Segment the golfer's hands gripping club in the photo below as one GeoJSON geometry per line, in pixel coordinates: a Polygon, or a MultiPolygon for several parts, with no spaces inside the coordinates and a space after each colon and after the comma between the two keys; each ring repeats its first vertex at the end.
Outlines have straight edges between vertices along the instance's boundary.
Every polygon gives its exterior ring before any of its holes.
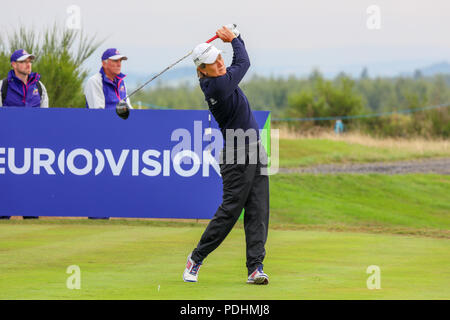
{"type": "MultiPolygon", "coordinates": [[[[116,113],[123,119],[127,119],[129,115],[129,107],[126,100],[131,96],[143,88],[155,79],[181,61],[192,54],[192,50],[190,52],[180,59],[166,68],[158,74],[154,76],[130,94],[124,99],[119,102],[116,106],[116,113]]],[[[236,28],[236,24],[230,24],[223,27],[217,31],[215,36],[205,42],[209,43],[213,41],[218,38],[222,39],[225,42],[231,42],[234,38],[239,36],[239,32],[236,28]]]]}
{"type": "Polygon", "coordinates": [[[237,25],[235,24],[229,24],[225,26],[227,28],[232,31],[235,35],[237,37],[239,37],[240,33],[237,28],[237,25]]]}
{"type": "Polygon", "coordinates": [[[231,42],[235,37],[236,39],[236,34],[228,28],[225,26],[224,26],[216,31],[216,35],[224,42],[231,42]]]}
{"type": "Polygon", "coordinates": [[[119,115],[122,119],[126,120],[128,118],[129,114],[129,108],[127,102],[123,100],[121,100],[116,106],[116,111],[117,115],[119,115]]]}

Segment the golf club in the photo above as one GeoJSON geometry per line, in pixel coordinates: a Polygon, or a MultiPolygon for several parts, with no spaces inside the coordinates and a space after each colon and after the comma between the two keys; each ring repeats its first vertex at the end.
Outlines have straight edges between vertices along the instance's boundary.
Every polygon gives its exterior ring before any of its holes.
{"type": "MultiPolygon", "coordinates": [[[[143,88],[155,79],[168,70],[186,58],[192,54],[193,50],[192,50],[180,59],[173,63],[157,74],[150,79],[135,90],[124,98],[120,100],[118,104],[116,106],[116,113],[123,119],[127,119],[129,115],[129,108],[127,104],[127,99],[143,88]]],[[[210,39],[205,42],[209,43],[213,41],[219,37],[216,35],[210,39]]],[[[236,24],[233,24],[233,27],[236,28],[236,24]]]]}

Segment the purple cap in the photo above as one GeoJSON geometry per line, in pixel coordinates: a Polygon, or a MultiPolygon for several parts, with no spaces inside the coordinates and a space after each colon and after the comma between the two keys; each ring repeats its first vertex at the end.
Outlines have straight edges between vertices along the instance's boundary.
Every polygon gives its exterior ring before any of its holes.
{"type": "Polygon", "coordinates": [[[102,56],[102,61],[105,60],[109,59],[113,60],[117,60],[121,59],[125,60],[129,59],[124,55],[121,55],[117,49],[115,48],[110,48],[105,51],[102,56]]]}
{"type": "Polygon", "coordinates": [[[29,54],[26,50],[22,49],[18,49],[20,50],[17,50],[11,55],[10,62],[20,62],[25,60],[29,58],[35,59],[36,58],[35,55],[31,54],[29,54]]]}

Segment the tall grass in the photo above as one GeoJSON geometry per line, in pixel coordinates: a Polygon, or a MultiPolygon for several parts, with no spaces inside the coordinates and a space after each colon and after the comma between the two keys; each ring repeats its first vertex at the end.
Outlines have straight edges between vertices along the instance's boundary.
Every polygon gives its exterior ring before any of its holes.
{"type": "Polygon", "coordinates": [[[285,127],[280,127],[280,139],[294,140],[297,139],[322,139],[360,145],[377,148],[397,149],[421,154],[429,152],[435,152],[450,155],[450,140],[442,138],[429,139],[422,137],[400,138],[402,137],[374,137],[366,133],[356,131],[338,135],[330,130],[322,130],[303,132],[303,133],[291,130],[285,127]]]}

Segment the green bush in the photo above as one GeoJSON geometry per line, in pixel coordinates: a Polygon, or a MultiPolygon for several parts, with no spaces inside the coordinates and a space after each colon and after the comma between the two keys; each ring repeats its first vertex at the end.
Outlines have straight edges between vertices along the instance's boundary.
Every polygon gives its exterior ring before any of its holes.
{"type": "MultiPolygon", "coordinates": [[[[286,113],[287,118],[313,118],[338,117],[361,114],[364,109],[362,96],[355,91],[355,85],[354,81],[345,75],[341,75],[333,81],[324,79],[320,74],[316,72],[310,78],[310,84],[301,89],[299,93],[288,96],[288,107],[286,113]]],[[[331,126],[334,121],[322,120],[315,120],[313,121],[299,123],[295,122],[290,122],[290,126],[303,129],[315,126],[331,126]]],[[[344,122],[349,123],[346,119],[344,122]]]]}

